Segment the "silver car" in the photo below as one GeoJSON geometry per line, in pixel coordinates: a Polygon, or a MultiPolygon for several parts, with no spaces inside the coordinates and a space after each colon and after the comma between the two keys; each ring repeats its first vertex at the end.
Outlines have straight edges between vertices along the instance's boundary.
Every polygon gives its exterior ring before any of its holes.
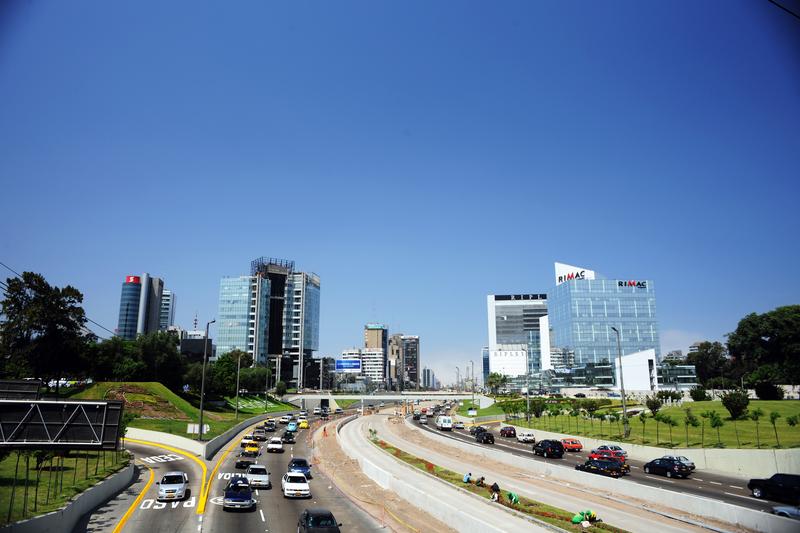
{"type": "Polygon", "coordinates": [[[798,520],[800,520],[800,507],[794,506],[777,506],[772,508],[773,514],[780,516],[791,518],[798,520]]]}
{"type": "Polygon", "coordinates": [[[249,466],[245,475],[251,487],[256,488],[271,488],[270,474],[264,465],[252,464],[254,465],[249,466]]]}
{"type": "Polygon", "coordinates": [[[167,472],[157,484],[158,488],[157,501],[179,500],[185,499],[190,493],[188,476],[185,472],[179,471],[167,472]]]}

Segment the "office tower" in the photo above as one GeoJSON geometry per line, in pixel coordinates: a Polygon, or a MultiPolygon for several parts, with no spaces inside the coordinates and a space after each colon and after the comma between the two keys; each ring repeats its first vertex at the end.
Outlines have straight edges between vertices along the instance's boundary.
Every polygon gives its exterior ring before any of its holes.
{"type": "Polygon", "coordinates": [[[304,377],[305,361],[313,359],[313,352],[319,349],[320,278],[314,273],[294,272],[288,279],[285,302],[284,321],[284,354],[291,358],[292,365],[289,369],[293,378],[300,387],[314,387],[314,383],[307,383],[304,377]]]}
{"type": "Polygon", "coordinates": [[[424,368],[422,374],[422,385],[425,389],[429,390],[433,390],[437,389],[436,383],[437,383],[433,370],[429,368],[424,368]]]}
{"type": "Polygon", "coordinates": [[[160,305],[160,309],[159,330],[163,331],[167,331],[170,326],[174,326],[174,321],[176,301],[176,296],[172,290],[163,290],[160,305]]]}
{"type": "Polygon", "coordinates": [[[403,388],[420,390],[420,376],[419,372],[420,358],[419,336],[402,335],[401,339],[402,353],[403,384],[403,388]]]}
{"type": "Polygon", "coordinates": [[[548,303],[546,294],[513,294],[509,295],[487,295],[487,310],[489,341],[489,370],[511,377],[539,372],[550,368],[550,343],[548,319],[548,303]]]}
{"type": "Polygon", "coordinates": [[[267,336],[266,325],[269,320],[269,308],[270,285],[269,280],[255,276],[223,277],[220,282],[219,303],[217,318],[217,354],[221,356],[233,350],[243,350],[253,357],[254,363],[263,364],[267,363],[267,336]]]}
{"type": "Polygon", "coordinates": [[[385,353],[383,349],[378,349],[366,348],[361,350],[362,374],[370,379],[374,384],[379,385],[385,382],[385,353]]]}
{"type": "Polygon", "coordinates": [[[384,369],[383,372],[387,390],[391,388],[391,381],[389,378],[390,371],[388,360],[388,329],[384,324],[369,323],[364,326],[364,345],[366,349],[382,350],[384,357],[383,365],[384,369]]]}
{"type": "Polygon", "coordinates": [[[163,280],[145,273],[140,276],[127,275],[122,287],[117,334],[124,339],[134,340],[137,335],[155,332],[159,330],[161,300],[163,289],[163,280]]]}
{"type": "Polygon", "coordinates": [[[387,388],[393,389],[397,392],[401,391],[403,374],[402,367],[402,334],[393,334],[388,341],[387,363],[388,371],[388,379],[387,388]]]}
{"type": "Polygon", "coordinates": [[[490,372],[490,355],[488,347],[482,347],[482,368],[483,386],[486,387],[487,385],[488,379],[490,372]]]}

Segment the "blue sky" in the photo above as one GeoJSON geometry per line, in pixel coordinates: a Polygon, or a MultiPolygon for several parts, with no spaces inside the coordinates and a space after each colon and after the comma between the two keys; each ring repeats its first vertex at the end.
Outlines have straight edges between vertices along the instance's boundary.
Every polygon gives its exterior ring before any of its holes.
{"type": "Polygon", "coordinates": [[[178,295],[177,322],[188,328],[196,311],[203,322],[215,316],[219,277],[247,273],[250,259],[263,255],[287,258],[322,277],[321,353],[332,354],[361,343],[363,323],[382,320],[395,332],[420,335],[423,363],[447,381],[487,343],[485,294],[547,291],[553,283],[554,260],[585,266],[611,277],[655,279],[663,349],[683,348],[698,338],[721,339],[745,313],[798,303],[800,136],[800,22],[766,2],[742,0],[671,3],[639,2],[239,2],[227,5],[198,2],[4,2],[0,7],[0,260],[19,270],[39,271],[55,284],[71,283],[83,291],[88,317],[114,329],[123,276],[146,271],[162,277],[178,295]]]}

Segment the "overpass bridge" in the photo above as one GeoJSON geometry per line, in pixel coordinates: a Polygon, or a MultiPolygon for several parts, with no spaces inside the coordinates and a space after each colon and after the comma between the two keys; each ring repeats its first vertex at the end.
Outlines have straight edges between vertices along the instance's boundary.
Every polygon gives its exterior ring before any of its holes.
{"type": "MultiPolygon", "coordinates": [[[[300,403],[307,408],[319,405],[320,400],[326,399],[330,402],[338,399],[345,400],[359,400],[365,404],[376,404],[380,402],[401,401],[448,401],[452,400],[456,401],[471,400],[473,397],[472,393],[457,393],[445,391],[409,391],[398,393],[379,393],[371,394],[339,393],[335,394],[324,392],[307,392],[284,395],[284,400],[293,403],[300,403]]],[[[475,394],[474,399],[482,409],[493,404],[494,400],[482,394],[475,394]]]]}

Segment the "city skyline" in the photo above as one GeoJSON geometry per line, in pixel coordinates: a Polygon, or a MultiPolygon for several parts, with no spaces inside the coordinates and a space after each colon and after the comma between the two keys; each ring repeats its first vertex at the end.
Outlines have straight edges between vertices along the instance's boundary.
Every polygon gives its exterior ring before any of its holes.
{"type": "Polygon", "coordinates": [[[654,280],[658,288],[658,320],[662,354],[703,339],[723,340],[743,316],[800,301],[800,250],[791,243],[800,218],[796,205],[800,151],[796,20],[767,2],[708,2],[683,6],[627,4],[611,11],[605,5],[511,2],[501,10],[470,3],[428,5],[415,9],[390,4],[252,5],[220,14],[194,4],[162,5],[158,17],[136,5],[14,2],[14,9],[0,10],[3,38],[0,93],[0,207],[4,214],[0,260],[18,271],[40,272],[54,285],[72,284],[84,293],[87,316],[113,331],[119,318],[120,283],[126,276],[149,271],[179,297],[174,323],[187,327],[197,313],[202,324],[216,317],[220,277],[243,275],[242,265],[261,254],[291,258],[323,278],[318,355],[336,355],[344,346],[361,345],[363,323],[376,322],[420,337],[421,362],[446,383],[486,345],[486,295],[549,292],[553,261],[589,266],[602,274],[654,280]]]}

